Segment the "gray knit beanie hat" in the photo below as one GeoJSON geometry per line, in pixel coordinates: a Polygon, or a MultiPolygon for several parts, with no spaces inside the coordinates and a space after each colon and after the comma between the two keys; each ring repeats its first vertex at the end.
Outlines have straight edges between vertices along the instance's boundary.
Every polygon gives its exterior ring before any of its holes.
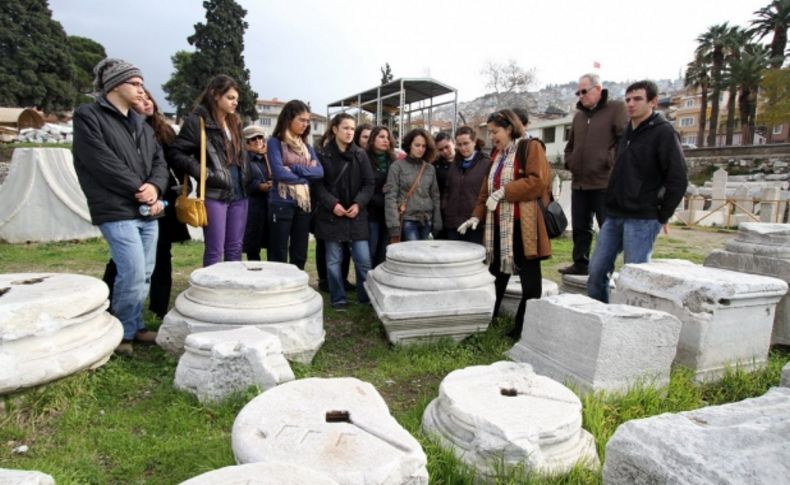
{"type": "Polygon", "coordinates": [[[105,58],[96,65],[93,70],[95,77],[93,83],[95,89],[101,93],[106,94],[115,87],[127,80],[133,77],[143,77],[141,70],[135,66],[123,60],[115,58],[105,58]]]}

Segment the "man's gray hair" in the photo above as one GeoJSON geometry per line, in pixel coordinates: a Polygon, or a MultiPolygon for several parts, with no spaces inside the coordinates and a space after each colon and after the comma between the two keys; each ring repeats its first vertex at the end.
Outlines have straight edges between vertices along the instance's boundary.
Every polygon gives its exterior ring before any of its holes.
{"type": "Polygon", "coordinates": [[[586,73],[580,77],[580,80],[586,78],[589,80],[593,87],[594,86],[602,86],[601,80],[599,75],[595,73],[586,73]]]}

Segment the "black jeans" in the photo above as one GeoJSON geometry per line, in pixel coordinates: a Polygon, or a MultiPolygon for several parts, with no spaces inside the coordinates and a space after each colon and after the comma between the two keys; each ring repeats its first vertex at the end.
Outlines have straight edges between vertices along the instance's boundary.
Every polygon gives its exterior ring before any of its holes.
{"type": "MultiPolygon", "coordinates": [[[[521,299],[515,317],[515,326],[510,335],[516,339],[520,338],[523,327],[527,299],[540,299],[542,292],[542,276],[540,259],[527,259],[524,255],[520,224],[517,220],[514,225],[513,251],[516,270],[519,276],[522,292],[521,299]]],[[[489,268],[490,273],[495,277],[495,291],[496,297],[493,316],[497,317],[511,274],[500,272],[500,248],[499,225],[494,227],[494,258],[489,268]]]]}
{"type": "Polygon", "coordinates": [[[593,234],[593,214],[601,228],[605,219],[605,206],[606,190],[581,190],[573,189],[572,194],[571,208],[572,222],[573,246],[572,258],[575,265],[582,268],[588,268],[593,234]]]}
{"type": "Polygon", "coordinates": [[[311,214],[302,210],[295,205],[270,202],[269,207],[269,232],[270,237],[268,251],[268,261],[279,262],[289,262],[303,270],[307,259],[307,253],[311,214]]]}

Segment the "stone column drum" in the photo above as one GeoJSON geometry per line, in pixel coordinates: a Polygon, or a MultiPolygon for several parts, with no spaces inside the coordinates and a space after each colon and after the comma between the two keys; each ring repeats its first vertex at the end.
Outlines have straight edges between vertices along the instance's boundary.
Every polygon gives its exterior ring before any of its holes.
{"type": "MultiPolygon", "coordinates": [[[[704,265],[706,266],[778,278],[790,284],[790,224],[754,223],[741,223],[735,238],[727,243],[724,250],[715,250],[706,258],[704,265]]],[[[772,344],[790,345],[790,296],[786,294],[777,305],[771,341],[772,344]]]]}
{"type": "Polygon", "coordinates": [[[592,434],[582,429],[582,406],[578,397],[566,387],[550,378],[537,375],[528,364],[501,361],[487,366],[474,366],[453,371],[444,378],[439,389],[439,396],[430,403],[423,414],[422,425],[424,432],[438,438],[441,443],[451,449],[458,458],[476,469],[485,477],[493,477],[497,464],[503,463],[507,467],[523,464],[527,470],[554,473],[566,473],[577,463],[598,467],[598,458],[592,434]]]}
{"type": "Polygon", "coordinates": [[[571,381],[584,392],[602,390],[624,392],[638,382],[660,386],[668,385],[672,361],[675,355],[682,324],[676,317],[665,312],[615,304],[604,304],[586,296],[575,294],[564,294],[529,302],[521,338],[508,354],[513,360],[531,364],[536,372],[562,382],[571,381]]]}
{"type": "Polygon", "coordinates": [[[323,316],[323,300],[317,292],[308,286],[308,274],[292,265],[283,263],[246,261],[220,263],[193,271],[190,277],[190,286],[177,297],[174,308],[165,316],[157,338],[157,343],[168,351],[178,354],[183,353],[185,336],[199,332],[225,330],[247,326],[253,326],[279,337],[286,358],[304,363],[309,363],[324,341],[323,316]]]}
{"type": "Polygon", "coordinates": [[[107,312],[109,290],[101,280],[83,275],[47,273],[0,274],[0,395],[39,385],[73,374],[83,369],[99,367],[107,361],[123,338],[122,324],[107,312]]]}
{"type": "MultiPolygon", "coordinates": [[[[509,313],[514,316],[517,312],[520,303],[522,292],[519,275],[512,275],[509,281],[499,311],[509,313]]],[[[542,281],[542,291],[541,298],[559,294],[559,286],[554,282],[544,278],[542,281]]]]}
{"type": "Polygon", "coordinates": [[[481,245],[459,241],[429,240],[405,242],[387,246],[387,260],[368,274],[365,286],[373,306],[387,333],[388,339],[394,343],[406,343],[433,338],[448,337],[459,340],[487,328],[492,316],[495,299],[494,279],[484,262],[486,249],[481,245]]]}
{"type": "Polygon", "coordinates": [[[666,413],[648,418],[628,421],[620,425],[606,445],[606,458],[603,470],[603,482],[608,485],[655,484],[708,484],[739,485],[743,484],[786,485],[790,474],[790,388],[772,388],[765,395],[733,403],[674,414],[666,413]]]}
{"type": "Polygon", "coordinates": [[[665,311],[679,318],[682,325],[675,362],[695,370],[697,380],[722,376],[726,367],[737,365],[747,370],[763,366],[767,360],[776,305],[781,297],[787,292],[787,283],[778,279],[706,267],[681,260],[656,260],[650,263],[625,265],[621,270],[612,302],[665,311]]]}
{"type": "Polygon", "coordinates": [[[372,385],[354,378],[306,378],[282,384],[263,393],[244,406],[237,416],[232,429],[232,448],[238,464],[260,462],[290,464],[307,467],[327,475],[342,485],[380,485],[398,484],[421,485],[428,483],[427,459],[418,441],[407,432],[390,414],[385,402],[372,385]]]}
{"type": "Polygon", "coordinates": [[[242,465],[228,466],[199,475],[181,483],[181,485],[308,485],[340,485],[336,481],[331,479],[325,474],[303,467],[290,464],[272,463],[251,463],[242,465]]]}

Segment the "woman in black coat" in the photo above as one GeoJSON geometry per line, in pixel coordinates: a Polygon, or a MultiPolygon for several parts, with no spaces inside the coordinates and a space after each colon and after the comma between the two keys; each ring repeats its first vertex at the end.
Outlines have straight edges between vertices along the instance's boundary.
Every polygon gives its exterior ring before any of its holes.
{"type": "Polygon", "coordinates": [[[324,170],[324,178],[316,184],[318,206],[314,217],[316,237],[325,241],[328,280],[332,307],[343,312],[347,304],[341,269],[343,246],[349,246],[356,269],[356,284],[358,300],[363,303],[370,301],[363,286],[367,273],[371,268],[368,240],[367,204],[373,194],[374,182],[372,167],[364,151],[353,143],[355,124],[354,118],[342,112],[333,118],[327,132],[327,142],[319,157],[324,170]]]}

